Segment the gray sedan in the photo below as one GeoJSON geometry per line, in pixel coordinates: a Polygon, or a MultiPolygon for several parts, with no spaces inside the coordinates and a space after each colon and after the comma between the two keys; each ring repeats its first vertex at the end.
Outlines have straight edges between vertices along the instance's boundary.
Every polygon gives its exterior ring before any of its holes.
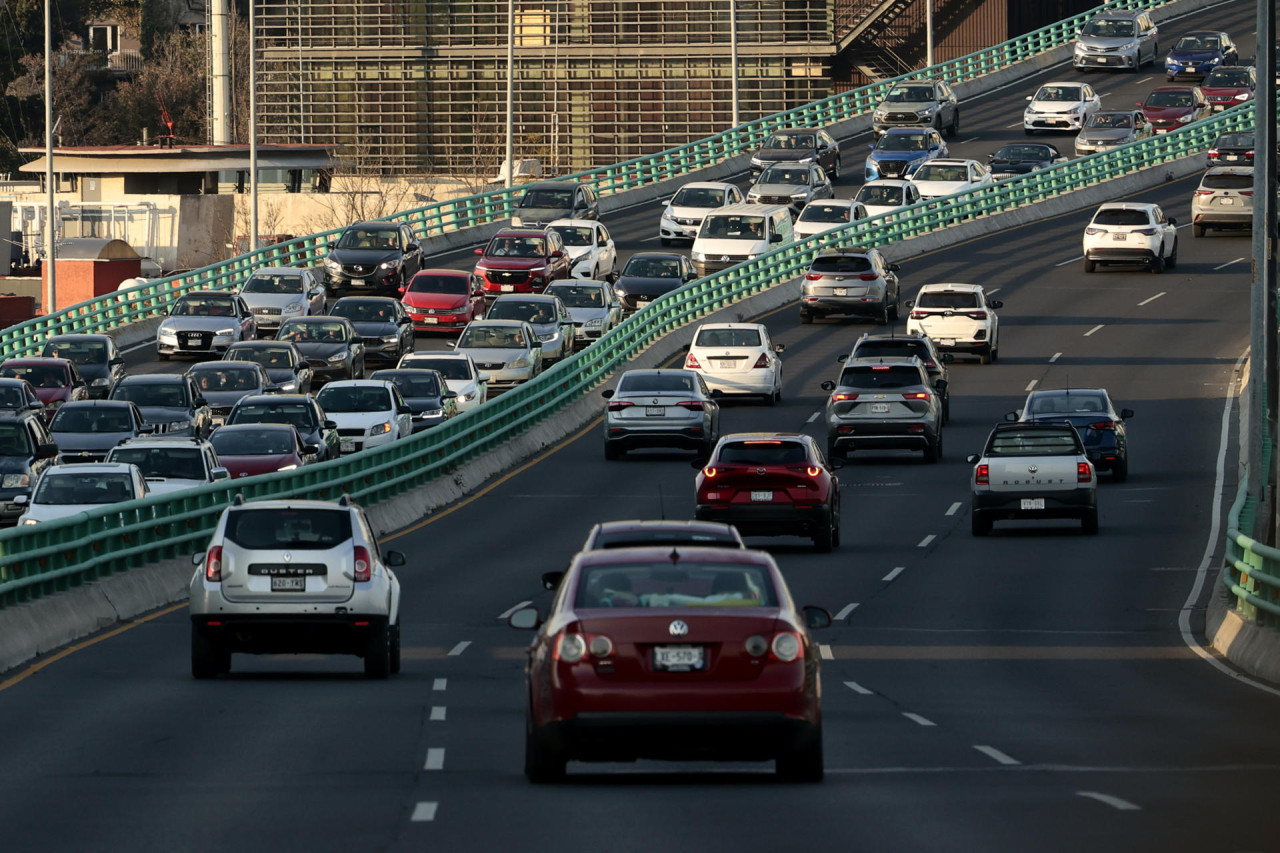
{"type": "Polygon", "coordinates": [[[326,299],[323,286],[311,270],[286,267],[277,268],[269,267],[256,270],[240,289],[239,294],[255,317],[260,332],[276,330],[284,320],[292,317],[324,314],[326,299]]]}
{"type": "Polygon", "coordinates": [[[491,303],[486,312],[486,319],[524,321],[531,325],[541,346],[541,355],[545,366],[572,354],[576,347],[576,327],[565,305],[555,295],[509,294],[500,297],[491,303]]]}
{"type": "Polygon", "coordinates": [[[458,340],[452,344],[458,352],[470,355],[477,368],[490,376],[488,386],[490,390],[507,389],[538,376],[542,368],[541,345],[530,323],[514,320],[494,320],[486,319],[472,322],[465,327],[458,340]]]}
{"type": "Polygon", "coordinates": [[[608,401],[604,427],[605,459],[616,460],[629,450],[650,447],[670,447],[691,449],[703,456],[709,456],[719,437],[720,407],[717,401],[720,392],[711,392],[696,371],[679,369],[629,370],[620,378],[616,389],[607,389],[601,393],[608,401]]]}
{"type": "Polygon", "coordinates": [[[575,332],[579,346],[597,339],[622,321],[622,305],[616,296],[612,285],[603,281],[583,280],[570,283],[556,283],[546,289],[545,294],[558,297],[566,308],[575,327],[575,332]]]}

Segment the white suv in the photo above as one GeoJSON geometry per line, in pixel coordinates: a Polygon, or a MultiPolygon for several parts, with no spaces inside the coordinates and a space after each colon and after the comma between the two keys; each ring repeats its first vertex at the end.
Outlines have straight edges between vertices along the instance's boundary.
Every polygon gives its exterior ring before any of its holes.
{"type": "Polygon", "coordinates": [[[1118,202],[1102,204],[1084,231],[1083,246],[1084,272],[1093,274],[1098,264],[1145,265],[1153,273],[1175,268],[1177,263],[1177,243],[1176,220],[1166,216],[1158,205],[1137,203],[1118,202]]]}
{"type": "Polygon", "coordinates": [[[383,556],[363,511],[344,497],[338,501],[275,500],[246,503],[240,494],[220,517],[206,551],[192,557],[197,567],[189,587],[189,611],[192,624],[191,663],[194,678],[205,679],[230,671],[232,653],[263,654],[318,653],[362,656],[366,677],[383,678],[400,670],[400,584],[390,567],[405,565],[404,554],[390,550],[383,556]]]}
{"type": "Polygon", "coordinates": [[[906,303],[911,308],[906,327],[907,334],[922,334],[932,338],[939,350],[977,354],[982,365],[997,361],[999,354],[998,317],[994,311],[1002,307],[1002,301],[987,299],[983,286],[972,284],[944,283],[940,284],[927,284],[921,287],[915,299],[906,303]]]}

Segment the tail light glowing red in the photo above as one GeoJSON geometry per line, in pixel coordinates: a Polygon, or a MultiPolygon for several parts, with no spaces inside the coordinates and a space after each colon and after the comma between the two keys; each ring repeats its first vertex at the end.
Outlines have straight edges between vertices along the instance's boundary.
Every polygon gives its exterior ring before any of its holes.
{"type": "Polygon", "coordinates": [[[1212,160],[1216,159],[1220,156],[1220,152],[1216,149],[1211,149],[1207,152],[1208,158],[1212,160]]]}
{"type": "Polygon", "coordinates": [[[372,564],[371,556],[368,549],[362,546],[355,546],[354,551],[354,580],[358,582],[366,582],[371,580],[372,564]]]}
{"type": "Polygon", "coordinates": [[[1115,431],[1116,426],[1114,421],[1101,421],[1086,425],[1089,430],[1109,431],[1115,431]]]}
{"type": "Polygon", "coordinates": [[[806,469],[806,474],[811,477],[816,478],[822,473],[822,468],[815,466],[807,466],[806,469]]]}
{"type": "Polygon", "coordinates": [[[635,405],[631,402],[627,401],[610,401],[607,407],[609,411],[620,411],[626,408],[635,405]]]}
{"type": "Polygon", "coordinates": [[[704,404],[700,401],[679,401],[677,405],[688,410],[695,411],[704,411],[704,404]]]}
{"type": "Polygon", "coordinates": [[[212,582],[221,582],[222,568],[223,550],[221,546],[212,546],[207,553],[205,563],[205,572],[206,580],[212,582]]]}
{"type": "Polygon", "coordinates": [[[989,465],[985,464],[979,464],[975,470],[975,484],[982,485],[990,485],[989,474],[989,465]]]}
{"type": "Polygon", "coordinates": [[[704,467],[703,472],[704,476],[709,479],[717,476],[718,472],[715,467],[704,467]]]}
{"type": "Polygon", "coordinates": [[[767,354],[762,353],[757,360],[757,362],[753,365],[753,369],[767,369],[769,366],[768,358],[767,354]]]}
{"type": "Polygon", "coordinates": [[[1079,462],[1077,468],[1077,481],[1080,483],[1086,483],[1092,481],[1092,470],[1091,465],[1087,462],[1079,462]]]}
{"type": "Polygon", "coordinates": [[[700,365],[695,356],[692,353],[687,356],[685,364],[685,369],[700,369],[700,365]]]}
{"type": "Polygon", "coordinates": [[[858,276],[861,281],[875,281],[879,277],[877,273],[863,273],[858,276]]]}
{"type": "Polygon", "coordinates": [[[831,396],[831,402],[852,401],[858,399],[858,394],[854,393],[850,393],[840,392],[841,393],[836,393],[831,396]]]}
{"type": "Polygon", "coordinates": [[[806,274],[806,280],[814,281],[819,280],[823,278],[822,274],[815,273],[809,272],[811,273],[806,274]]]}
{"type": "Polygon", "coordinates": [[[1197,189],[1194,194],[1197,196],[1212,196],[1215,191],[1208,189],[1197,189]]]}
{"type": "Polygon", "coordinates": [[[903,399],[925,400],[927,401],[930,397],[929,393],[925,392],[913,392],[909,393],[903,393],[903,399]]]}

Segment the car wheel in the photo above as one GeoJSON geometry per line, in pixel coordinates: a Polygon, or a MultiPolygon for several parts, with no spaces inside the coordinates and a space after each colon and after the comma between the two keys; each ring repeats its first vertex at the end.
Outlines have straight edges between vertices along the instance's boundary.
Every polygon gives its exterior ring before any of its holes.
{"type": "Polygon", "coordinates": [[[1030,136],[1034,136],[1036,131],[1031,128],[1025,128],[1024,126],[1024,131],[1025,135],[1030,136]]]}
{"type": "Polygon", "coordinates": [[[940,459],[942,455],[943,443],[941,432],[939,432],[934,442],[926,445],[924,449],[923,456],[924,462],[931,464],[937,463],[940,459]]]}
{"type": "Polygon", "coordinates": [[[1097,508],[1093,507],[1081,518],[1082,526],[1082,532],[1087,535],[1096,535],[1099,529],[1098,514],[1097,508]]]}
{"type": "Polygon", "coordinates": [[[391,667],[390,639],[391,629],[385,620],[370,620],[370,635],[367,640],[364,652],[364,672],[367,679],[385,679],[389,676],[391,667]]]}
{"type": "Polygon", "coordinates": [[[1160,255],[1156,255],[1149,265],[1149,269],[1152,274],[1162,274],[1165,270],[1165,259],[1160,255]]]}
{"type": "Polygon", "coordinates": [[[401,670],[401,621],[398,617],[396,623],[390,627],[391,634],[390,639],[390,665],[389,670],[391,674],[398,674],[401,670]]]}
{"type": "Polygon", "coordinates": [[[1114,482],[1121,483],[1126,481],[1128,477],[1128,468],[1127,457],[1116,461],[1113,466],[1112,471],[1112,478],[1114,482]]]}
{"type": "Polygon", "coordinates": [[[782,401],[782,395],[781,384],[775,390],[772,395],[771,405],[781,403],[782,401]]]}
{"type": "Polygon", "coordinates": [[[830,439],[827,443],[827,457],[829,460],[838,458],[847,459],[848,451],[837,447],[830,439]]]}
{"type": "Polygon", "coordinates": [[[957,138],[960,125],[960,113],[957,107],[953,116],[953,120],[949,129],[949,136],[952,138],[957,138]]]}
{"type": "Polygon", "coordinates": [[[992,521],[987,515],[974,509],[971,516],[971,531],[973,536],[980,537],[986,536],[991,532],[992,526],[992,521]]]}
{"type": "Polygon", "coordinates": [[[1083,265],[1085,273],[1094,273],[1096,269],[1096,261],[1085,256],[1083,265]]]}
{"type": "Polygon", "coordinates": [[[944,425],[949,423],[950,419],[950,407],[949,394],[943,398],[942,413],[942,421],[944,425]]]}
{"type": "Polygon", "coordinates": [[[893,303],[890,308],[890,317],[892,321],[897,322],[900,318],[900,306],[899,301],[900,295],[896,295],[893,303]]]}
{"type": "Polygon", "coordinates": [[[197,679],[210,679],[219,674],[229,672],[231,655],[222,644],[211,638],[206,630],[193,623],[191,639],[191,668],[193,677],[197,679]]]}
{"type": "Polygon", "coordinates": [[[619,460],[623,457],[625,450],[615,442],[610,442],[606,441],[604,448],[604,453],[606,460],[613,461],[619,460]]]}
{"type": "Polygon", "coordinates": [[[1193,224],[1193,236],[1197,238],[1201,238],[1205,236],[1207,229],[1203,226],[1199,224],[1193,224]]]}
{"type": "Polygon", "coordinates": [[[839,179],[840,175],[840,158],[838,154],[836,158],[833,162],[832,171],[830,177],[833,182],[839,179]]]}
{"type": "Polygon", "coordinates": [[[834,514],[834,519],[832,525],[832,542],[833,548],[837,548],[841,545],[840,526],[840,516],[838,506],[834,514]]]}
{"type": "Polygon", "coordinates": [[[534,728],[531,713],[527,712],[524,772],[529,781],[536,784],[555,782],[563,780],[567,760],[562,749],[546,734],[534,728]]]}
{"type": "Polygon", "coordinates": [[[1172,270],[1176,268],[1178,260],[1178,243],[1176,237],[1175,238],[1171,254],[1166,261],[1166,268],[1172,270]]]}
{"type": "Polygon", "coordinates": [[[998,345],[997,345],[991,349],[991,354],[990,358],[992,363],[998,362],[999,356],[999,352],[998,345]]]}
{"type": "Polygon", "coordinates": [[[809,312],[801,310],[799,315],[801,324],[812,324],[813,320],[813,315],[809,312]]]}
{"type": "Polygon", "coordinates": [[[776,774],[782,781],[801,783],[815,783],[823,781],[824,773],[822,733],[820,723],[811,734],[789,752],[779,756],[776,760],[776,774]]]}
{"type": "Polygon", "coordinates": [[[669,238],[662,237],[660,240],[660,244],[664,247],[669,247],[672,242],[669,238]]]}
{"type": "Polygon", "coordinates": [[[890,320],[890,313],[889,306],[886,302],[881,308],[880,314],[876,319],[877,325],[887,325],[890,320]]]}
{"type": "Polygon", "coordinates": [[[992,359],[992,351],[990,345],[986,345],[979,353],[979,362],[983,365],[987,365],[991,363],[992,359]]]}
{"type": "Polygon", "coordinates": [[[820,529],[814,532],[812,539],[815,553],[830,553],[833,547],[833,530],[830,518],[828,518],[827,523],[820,529]]]}

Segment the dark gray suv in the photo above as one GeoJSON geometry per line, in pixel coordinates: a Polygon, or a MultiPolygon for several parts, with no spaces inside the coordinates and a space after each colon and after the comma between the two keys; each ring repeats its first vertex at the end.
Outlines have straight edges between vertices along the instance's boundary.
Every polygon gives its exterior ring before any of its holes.
{"type": "Polygon", "coordinates": [[[847,360],[837,382],[829,381],[822,383],[821,388],[831,393],[825,408],[828,456],[844,458],[856,450],[877,449],[922,450],[925,462],[938,462],[942,452],[942,407],[939,393],[935,389],[921,360],[912,356],[856,359],[847,360]]]}
{"type": "Polygon", "coordinates": [[[942,418],[945,425],[949,420],[949,370],[947,365],[955,359],[952,353],[940,353],[931,337],[919,334],[868,334],[859,337],[848,355],[837,355],[837,361],[872,358],[916,356],[923,362],[930,379],[942,402],[942,418]]]}
{"type": "Polygon", "coordinates": [[[24,503],[16,503],[15,498],[22,496],[27,499],[40,474],[55,461],[58,450],[41,418],[39,410],[0,412],[0,524],[13,525],[28,506],[24,503]]]}

